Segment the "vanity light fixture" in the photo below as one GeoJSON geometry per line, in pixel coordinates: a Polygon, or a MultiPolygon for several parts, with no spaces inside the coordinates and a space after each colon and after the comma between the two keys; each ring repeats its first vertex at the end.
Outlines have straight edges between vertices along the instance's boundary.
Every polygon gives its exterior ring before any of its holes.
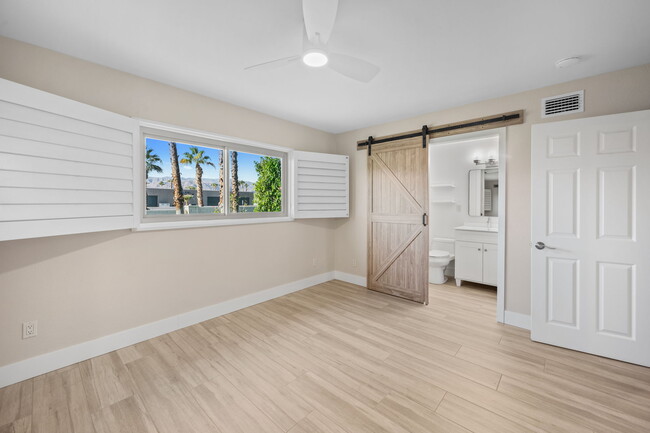
{"type": "Polygon", "coordinates": [[[479,159],[478,155],[474,154],[473,161],[475,165],[484,165],[487,167],[493,167],[498,166],[498,162],[494,157],[493,155],[489,155],[487,160],[483,161],[479,159]]]}

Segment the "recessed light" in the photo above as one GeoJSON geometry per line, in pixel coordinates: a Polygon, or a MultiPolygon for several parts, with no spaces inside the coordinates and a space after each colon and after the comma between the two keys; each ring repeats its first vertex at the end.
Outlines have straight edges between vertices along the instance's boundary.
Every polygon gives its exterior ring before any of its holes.
{"type": "Polygon", "coordinates": [[[575,56],[573,57],[569,57],[558,60],[555,63],[556,68],[560,69],[561,68],[566,68],[574,65],[582,61],[581,57],[575,56]]]}
{"type": "Polygon", "coordinates": [[[325,52],[318,50],[310,50],[305,53],[302,58],[303,63],[308,66],[313,67],[320,67],[325,66],[328,62],[328,58],[325,52]]]}

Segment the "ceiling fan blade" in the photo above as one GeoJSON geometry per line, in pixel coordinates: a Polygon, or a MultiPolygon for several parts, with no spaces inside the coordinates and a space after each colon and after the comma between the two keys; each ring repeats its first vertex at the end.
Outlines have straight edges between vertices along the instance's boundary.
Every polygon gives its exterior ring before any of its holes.
{"type": "Polygon", "coordinates": [[[329,39],[335,22],[338,6],[338,0],[303,0],[302,3],[304,20],[306,33],[309,40],[312,44],[319,45],[325,45],[329,39]]]}
{"type": "Polygon", "coordinates": [[[257,70],[269,70],[278,68],[289,65],[289,64],[298,60],[302,57],[298,55],[296,56],[291,56],[269,61],[249,66],[243,69],[246,70],[254,69],[257,70]]]}
{"type": "Polygon", "coordinates": [[[329,53],[329,59],[328,66],[335,71],[345,76],[365,83],[369,82],[377,75],[380,70],[378,66],[361,59],[354,57],[336,53],[329,53]]]}

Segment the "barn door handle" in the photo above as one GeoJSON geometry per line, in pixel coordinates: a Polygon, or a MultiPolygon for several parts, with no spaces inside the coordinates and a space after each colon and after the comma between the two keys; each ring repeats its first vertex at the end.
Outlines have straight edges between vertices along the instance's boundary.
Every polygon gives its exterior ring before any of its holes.
{"type": "Polygon", "coordinates": [[[422,224],[425,226],[429,225],[428,224],[428,215],[425,213],[424,212],[422,219],[422,224]]]}
{"type": "Polygon", "coordinates": [[[535,248],[539,250],[542,250],[546,248],[551,249],[556,249],[556,248],[545,245],[546,244],[542,242],[538,242],[535,244],[535,248]]]}

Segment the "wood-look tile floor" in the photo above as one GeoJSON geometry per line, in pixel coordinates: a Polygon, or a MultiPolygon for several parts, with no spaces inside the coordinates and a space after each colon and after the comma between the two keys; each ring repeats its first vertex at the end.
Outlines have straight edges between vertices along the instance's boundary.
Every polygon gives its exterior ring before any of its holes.
{"type": "Polygon", "coordinates": [[[527,331],[495,323],[495,291],[480,287],[431,286],[430,304],[426,307],[370,291],[336,280],[193,326],[1,389],[0,394],[0,433],[94,433],[288,432],[292,433],[417,432],[650,432],[650,369],[531,342],[527,331]]]}

